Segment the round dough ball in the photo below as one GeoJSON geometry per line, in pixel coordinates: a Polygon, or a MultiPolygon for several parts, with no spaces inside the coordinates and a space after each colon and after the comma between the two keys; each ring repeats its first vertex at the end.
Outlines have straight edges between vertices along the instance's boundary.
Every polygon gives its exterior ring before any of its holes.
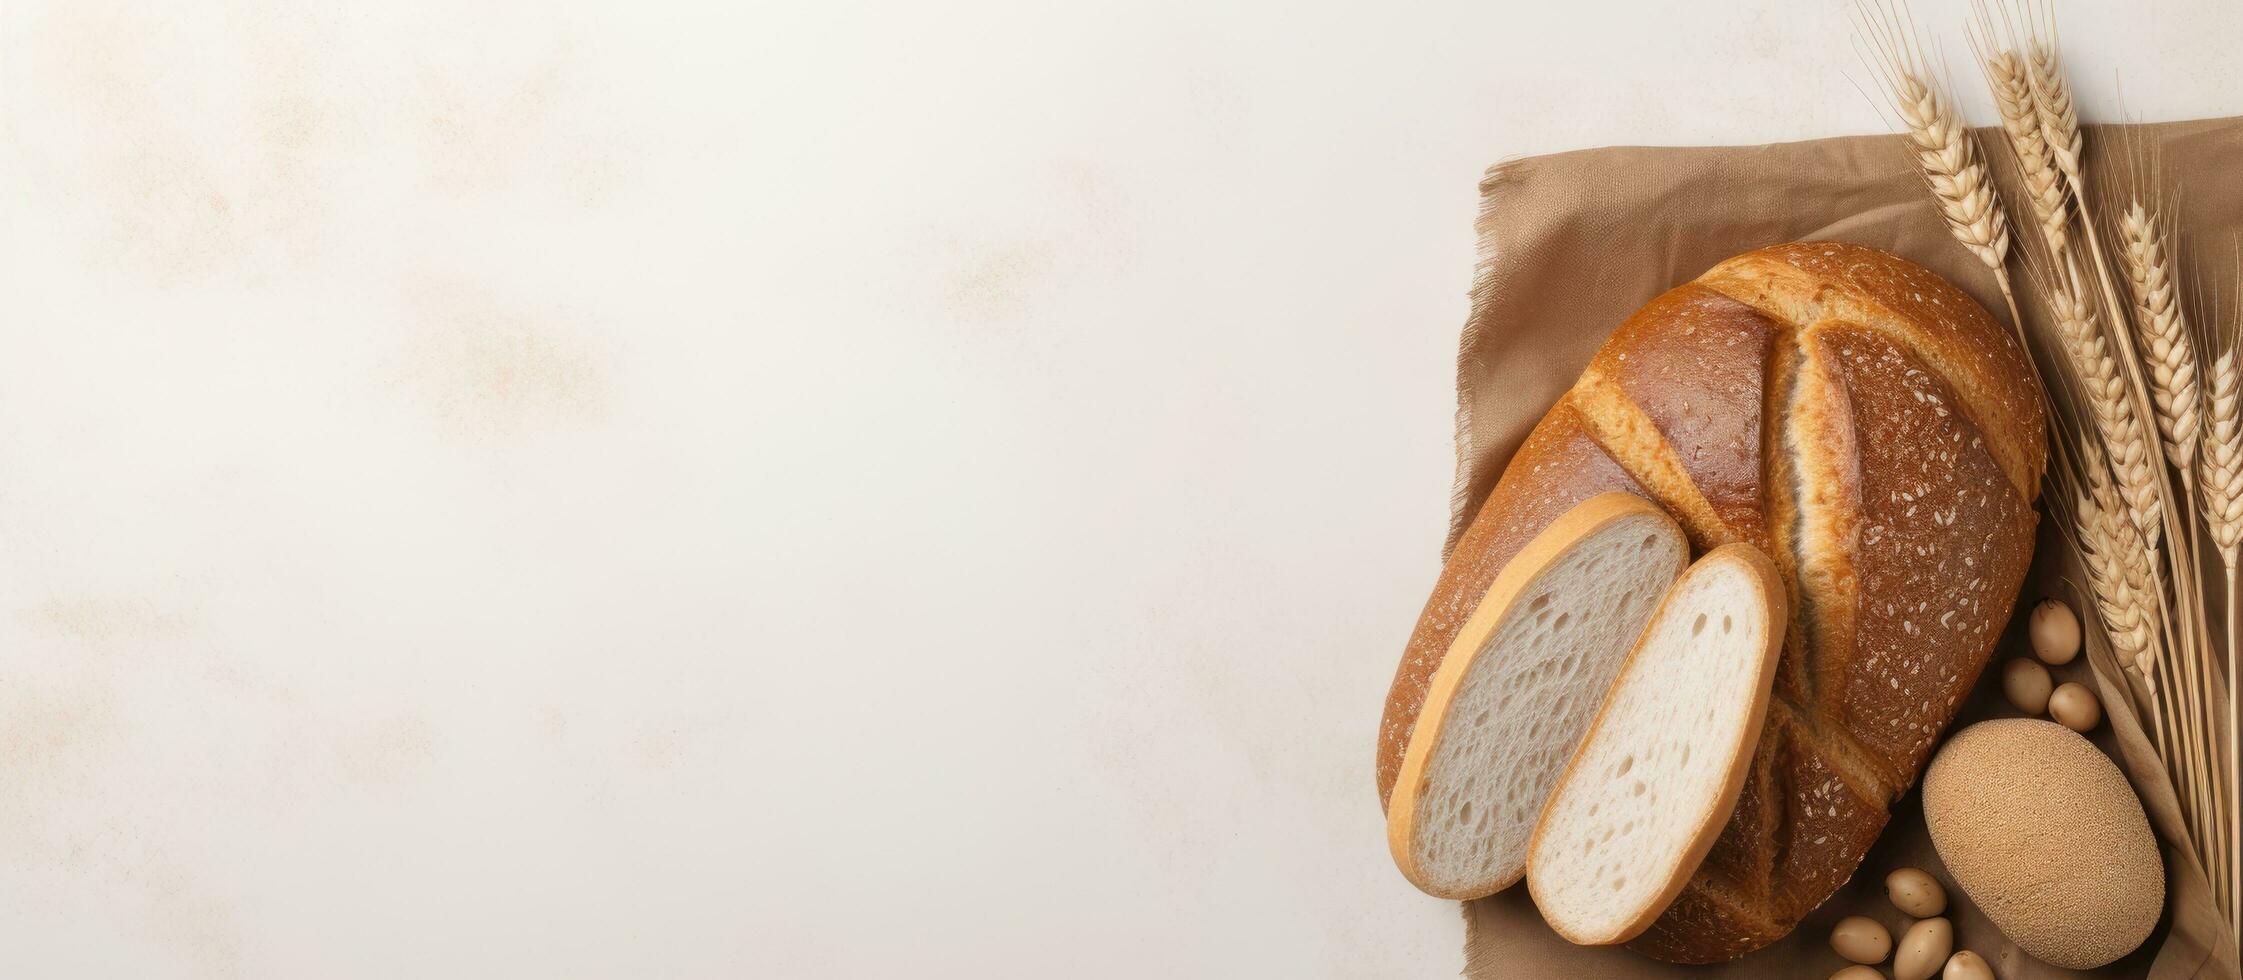
{"type": "Polygon", "coordinates": [[[2051,694],[2048,706],[2050,714],[2057,722],[2075,731],[2084,733],[2096,727],[2101,722],[2102,712],[2098,699],[2090,689],[2078,682],[2067,682],[2057,687],[2051,694]]]}
{"type": "Polygon", "coordinates": [[[2119,769],[2084,737],[2051,721],[2019,718],[1981,722],[1956,733],[1939,751],[1924,776],[1922,802],[1930,838],[1953,880],[2002,933],[2031,956],[2055,966],[2078,970],[2098,968],[2134,950],[2152,931],[2164,906],[2165,872],[2143,808],[2119,769]]]}
{"type": "Polygon", "coordinates": [[[2080,621],[2070,606],[2061,599],[2047,598],[2038,603],[2031,612],[2028,623],[2030,642],[2036,656],[2049,665],[2061,665],[2071,662],[2081,650],[2082,634],[2080,621]]]}
{"type": "Polygon", "coordinates": [[[1831,975],[1830,980],[1885,980],[1884,975],[1871,966],[1859,965],[1854,965],[1846,967],[1831,975]]]}
{"type": "Polygon", "coordinates": [[[2028,715],[2037,716],[2046,711],[2052,691],[2053,682],[2049,673],[2041,664],[2030,659],[2020,657],[2007,660],[2003,666],[2002,686],[2008,701],[2019,710],[2028,715]]]}
{"type": "Polygon", "coordinates": [[[1955,953],[1948,961],[1942,974],[1942,980],[1997,980],[1989,963],[1977,953],[1969,950],[1963,950],[1955,953]]]}
{"type": "Polygon", "coordinates": [[[1896,908],[1913,918],[1928,918],[1942,914],[1947,906],[1944,888],[1932,875],[1918,868],[1904,867],[1891,872],[1886,879],[1889,899],[1896,908]]]}
{"type": "Polygon", "coordinates": [[[1941,971],[1953,947],[1953,928],[1948,919],[1936,917],[1918,921],[1905,932],[1894,955],[1893,980],[1929,980],[1941,971]]]}
{"type": "Polygon", "coordinates": [[[1850,916],[1838,921],[1829,940],[1832,947],[1840,956],[1856,963],[1871,964],[1882,962],[1892,950],[1892,938],[1885,926],[1875,920],[1862,916],[1850,916]]]}

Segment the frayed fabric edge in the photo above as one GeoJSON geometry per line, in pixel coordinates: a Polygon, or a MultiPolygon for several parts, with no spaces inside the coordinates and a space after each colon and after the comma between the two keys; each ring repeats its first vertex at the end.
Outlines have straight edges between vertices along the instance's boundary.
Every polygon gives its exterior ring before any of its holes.
{"type": "Polygon", "coordinates": [[[1523,161],[1522,157],[1500,161],[1486,170],[1479,184],[1480,197],[1475,219],[1476,256],[1470,290],[1470,311],[1460,334],[1457,357],[1455,429],[1454,440],[1456,459],[1451,491],[1449,528],[1440,552],[1444,563],[1460,539],[1477,509],[1472,498],[1474,446],[1472,407],[1464,395],[1472,362],[1471,356],[1494,301],[1494,271],[1498,254],[1493,227],[1499,211],[1498,194],[1501,187],[1516,180],[1523,161]]]}

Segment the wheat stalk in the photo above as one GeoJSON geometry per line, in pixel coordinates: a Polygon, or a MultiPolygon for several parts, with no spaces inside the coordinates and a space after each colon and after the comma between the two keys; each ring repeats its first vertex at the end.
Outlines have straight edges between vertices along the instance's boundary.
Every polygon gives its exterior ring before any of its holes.
{"type": "MultiPolygon", "coordinates": [[[[2243,635],[2243,614],[2238,611],[2238,544],[2243,541],[2243,403],[2243,366],[2238,363],[2237,340],[2232,334],[2219,355],[2213,360],[2198,457],[2201,500],[2206,526],[2223,565],[2226,604],[2225,633],[2229,657],[2235,655],[2239,635],[2243,635]]],[[[2233,659],[2227,672],[2227,731],[2228,837],[2243,821],[2243,745],[2238,736],[2243,715],[2233,659]]],[[[2243,864],[2234,852],[2235,842],[2231,838],[2226,885],[2232,930],[2243,931],[2243,864]]],[[[2243,305],[2238,306],[2231,329],[2243,329],[2243,305]]]]}
{"type": "MultiPolygon", "coordinates": [[[[2198,453],[2200,500],[2207,530],[2221,560],[2227,597],[2225,624],[2226,649],[2232,653],[2243,630],[2237,605],[2239,543],[2243,543],[2243,402],[2243,367],[2239,367],[2236,349],[2232,344],[2213,360],[2205,409],[2206,421],[2198,453]]],[[[2228,760],[2227,779],[2230,790],[2230,828],[2236,824],[2234,791],[2243,780],[2233,734],[2238,724],[2238,693],[2233,670],[2228,674],[2228,760]]],[[[2231,902],[2243,886],[2243,866],[2232,859],[2226,886],[2231,902]]]]}
{"type": "MultiPolygon", "coordinates": [[[[2234,755],[2233,731],[2227,744],[2220,747],[2207,712],[2213,646],[2196,558],[2193,521],[2182,523],[2197,508],[2182,505],[2163,466],[2155,466],[2158,508],[2165,525],[2176,638],[2174,682],[2163,687],[2181,717],[2181,749],[2176,754],[2195,790],[2193,803],[2184,808],[2196,832],[2198,847],[2219,884],[2215,885],[2234,928],[2243,927],[2243,908],[2234,899],[2235,885],[2243,880],[2229,839],[2243,816],[2237,812],[2232,768],[2204,761],[2218,747],[2234,755]]],[[[2121,366],[2139,412],[2156,413],[2145,370],[2125,332],[2129,311],[2098,237],[2082,164],[2083,138],[2075,103],[2064,77],[2051,21],[2046,38],[2036,30],[2026,47],[2028,76],[2044,136],[2057,169],[2063,174],[2081,222],[2094,277],[2067,260],[2070,281],[2094,292],[2108,314],[2121,366]]],[[[2194,497],[2193,470],[2184,472],[2184,490],[2194,497]]]]}
{"type": "MultiPolygon", "coordinates": [[[[2182,311],[2177,301],[2162,228],[2137,195],[2121,212],[2117,232],[2119,259],[2132,305],[2135,338],[2147,371],[2154,413],[2166,459],[2182,476],[2184,497],[2191,504],[2202,504],[2193,464],[2199,443],[2200,405],[2196,358],[2182,311]]],[[[2192,657],[2190,667],[2196,674],[2183,692],[2192,716],[2205,713],[2213,683],[2209,656],[2192,657]]],[[[2213,813],[2233,790],[2215,752],[2204,752],[2205,761],[2211,768],[2213,813]]],[[[2229,844],[2213,825],[2209,831],[2208,869],[2215,870],[2225,862],[2229,844]]],[[[2180,554],[2193,557],[2197,552],[2196,523],[2189,521],[2189,538],[2180,554]]],[[[2224,875],[2215,875],[2215,891],[2225,893],[2228,885],[2224,875]]],[[[2186,577],[2191,584],[2196,582],[2191,566],[2186,577]]]]}
{"type": "MultiPolygon", "coordinates": [[[[2207,464],[2204,480],[2207,521],[2223,562],[2226,605],[2228,723],[2229,835],[2243,827],[2243,685],[2236,669],[2239,634],[2243,634],[2243,596],[2238,593],[2238,541],[2243,539],[2243,468],[2243,424],[2239,424],[2238,390],[2243,388],[2243,371],[2237,367],[2236,340],[2232,337],[2213,365],[2209,431],[2204,434],[2200,454],[2205,460],[2219,459],[2217,464],[2207,464]],[[2220,506],[2216,512],[2209,509],[2216,498],[2220,506]]],[[[2229,869],[2230,927],[2243,939],[2243,857],[2230,852],[2229,869]]],[[[2239,302],[2233,323],[2243,330],[2243,302],[2239,302]]]]}
{"type": "Polygon", "coordinates": [[[2217,794],[2202,750],[2207,738],[2200,729],[2198,705],[2187,697],[2194,684],[2186,657],[2172,641],[2173,620],[2161,606],[2163,591],[2153,583],[2154,569],[2125,501],[2110,475],[2112,468],[2093,441],[2082,439],[2082,464],[2067,468],[2066,475],[2085,484],[2073,491],[2080,529],[2074,542],[2087,568],[2098,611],[2115,652],[2123,658],[2131,653],[2149,691],[2153,733],[2160,758],[2168,768],[2192,840],[2210,865],[2218,842],[2207,815],[2217,794]],[[2151,620],[2161,625],[2163,634],[2148,628],[2151,620]]]}

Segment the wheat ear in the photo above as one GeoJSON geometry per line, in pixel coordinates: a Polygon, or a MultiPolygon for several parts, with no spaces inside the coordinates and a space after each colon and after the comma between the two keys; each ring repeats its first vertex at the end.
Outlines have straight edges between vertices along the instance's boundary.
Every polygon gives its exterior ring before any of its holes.
{"type": "Polygon", "coordinates": [[[2198,443],[2200,414],[2197,360],[2182,309],[2176,299],[2163,228],[2150,212],[2137,200],[2130,202],[2119,223],[2121,262],[2132,301],[2136,331],[2148,376],[2160,434],[2167,459],[2185,474],[2190,472],[2198,443]]]}
{"type": "Polygon", "coordinates": [[[1899,11],[1889,6],[1878,12],[1861,1],[1856,8],[1860,27],[1875,51],[1870,63],[1884,78],[1888,97],[1905,127],[1913,156],[1952,237],[1993,273],[2028,362],[2037,376],[2007,264],[2011,241],[2009,224],[1973,132],[1955,110],[1952,101],[1934,80],[1899,11]]]}
{"type": "MultiPolygon", "coordinates": [[[[2079,537],[2088,545],[2083,550],[2099,610],[2121,663],[2135,667],[2151,678],[2157,673],[2152,648],[2154,610],[2150,609],[2145,581],[2149,563],[2141,552],[2139,535],[2118,499],[2100,500],[2083,489],[2078,502],[2079,537]]],[[[2107,476],[2100,481],[2104,492],[2110,490],[2107,476]]]]}
{"type": "Polygon", "coordinates": [[[1916,160],[1933,193],[1951,234],[1988,268],[2005,271],[2009,243],[2008,225],[1975,147],[1975,141],[1945,96],[1919,75],[1903,70],[1893,80],[1895,101],[1915,151],[1916,160]]]}
{"type": "Polygon", "coordinates": [[[2152,565],[2140,534],[2111,481],[2107,463],[2092,437],[2080,436],[2082,461],[2051,470],[2051,476],[2069,492],[2052,496],[2052,503],[2073,498],[2073,544],[2083,558],[2097,612],[2114,651],[2123,666],[2131,666],[2141,676],[2151,710],[2151,729],[2161,761],[2170,768],[2174,738],[2170,735],[2171,717],[2163,711],[2160,690],[2164,646],[2155,625],[2163,622],[2158,594],[2150,583],[2152,565]]]}
{"type": "Polygon", "coordinates": [[[1972,37],[1999,114],[2005,139],[2017,163],[2032,213],[2044,243],[2055,257],[2068,250],[2066,183],[2055,165],[2040,121],[2026,60],[2013,49],[1994,50],[1992,19],[1982,1],[1977,7],[1978,27],[1972,37]]]}
{"type": "Polygon", "coordinates": [[[2199,478],[2205,521],[2225,567],[2233,570],[2237,564],[2239,544],[2243,544],[2243,401],[2243,369],[2239,369],[2236,350],[2231,347],[2215,357],[2209,376],[2210,386],[2205,405],[2205,424],[2199,447],[2199,478]]]}
{"type": "Polygon", "coordinates": [[[2070,290],[2061,287],[2047,289],[2049,305],[2067,356],[2084,391],[2127,514],[2132,518],[2149,549],[2156,549],[2162,528],[2155,459],[2142,423],[2093,310],[2070,290]]]}
{"type": "Polygon", "coordinates": [[[2084,200],[2084,183],[2081,162],[2084,145],[2075,103],[2062,72],[2057,50],[2053,44],[2035,40],[2030,44],[2026,59],[2028,80],[2034,95],[2044,137],[2054,163],[2070,185],[2074,194],[2084,200]]]}

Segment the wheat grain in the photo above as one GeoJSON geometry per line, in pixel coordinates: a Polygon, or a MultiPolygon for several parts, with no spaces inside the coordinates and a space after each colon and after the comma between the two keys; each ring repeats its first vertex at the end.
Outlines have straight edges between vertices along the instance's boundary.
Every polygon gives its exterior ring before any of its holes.
{"type": "Polygon", "coordinates": [[[2176,300],[2163,229],[2151,213],[2135,199],[2120,217],[2121,265],[2132,301],[2136,334],[2147,370],[2156,418],[2166,458],[2186,475],[2193,463],[2199,435],[2200,409],[2196,359],[2182,309],[2176,300]]]}

